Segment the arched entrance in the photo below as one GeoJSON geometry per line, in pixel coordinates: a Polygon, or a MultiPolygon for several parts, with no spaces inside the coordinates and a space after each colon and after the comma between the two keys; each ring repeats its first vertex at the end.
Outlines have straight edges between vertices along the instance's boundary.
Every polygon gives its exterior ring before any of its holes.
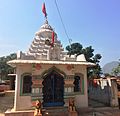
{"type": "Polygon", "coordinates": [[[50,71],[49,73],[45,74],[46,75],[42,78],[44,79],[42,83],[43,85],[43,106],[46,107],[62,106],[64,105],[64,80],[63,75],[62,75],[56,71],[54,70],[50,71]]]}

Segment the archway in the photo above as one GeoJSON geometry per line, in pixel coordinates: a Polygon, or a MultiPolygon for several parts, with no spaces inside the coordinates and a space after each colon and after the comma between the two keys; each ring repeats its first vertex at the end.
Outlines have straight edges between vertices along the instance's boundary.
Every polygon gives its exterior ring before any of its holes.
{"type": "Polygon", "coordinates": [[[43,79],[44,79],[42,83],[43,85],[43,106],[46,107],[62,106],[64,105],[64,80],[63,75],[62,75],[58,72],[54,70],[53,70],[48,73],[44,75],[43,79]]]}

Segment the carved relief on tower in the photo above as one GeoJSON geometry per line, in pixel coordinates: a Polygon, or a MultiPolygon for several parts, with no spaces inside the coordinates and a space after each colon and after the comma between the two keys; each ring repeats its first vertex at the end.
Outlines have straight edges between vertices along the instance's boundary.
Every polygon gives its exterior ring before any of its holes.
{"type": "Polygon", "coordinates": [[[49,24],[47,20],[46,20],[44,24],[43,24],[38,32],[36,32],[34,39],[27,53],[28,56],[30,56],[30,55],[34,57],[34,59],[39,60],[59,60],[63,59],[64,55],[64,50],[60,41],[59,39],[58,41],[57,35],[53,29],[49,24]]]}
{"type": "Polygon", "coordinates": [[[48,56],[49,54],[49,60],[60,60],[60,48],[55,46],[55,47],[49,49],[48,56]]]}
{"type": "Polygon", "coordinates": [[[74,83],[73,85],[74,79],[74,75],[67,75],[67,76],[64,82],[65,84],[64,85],[65,93],[75,92],[74,91],[74,83]]]}

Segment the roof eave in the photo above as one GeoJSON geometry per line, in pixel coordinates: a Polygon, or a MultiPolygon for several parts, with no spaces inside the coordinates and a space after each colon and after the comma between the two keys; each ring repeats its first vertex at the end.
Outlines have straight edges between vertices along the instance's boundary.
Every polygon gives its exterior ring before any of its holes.
{"type": "Polygon", "coordinates": [[[8,64],[9,65],[13,67],[14,67],[18,64],[34,64],[32,63],[36,64],[40,63],[41,64],[57,64],[55,65],[61,64],[65,65],[65,64],[69,65],[67,64],[76,65],[84,65],[88,67],[92,67],[96,65],[96,64],[90,62],[84,61],[51,61],[47,60],[43,61],[37,60],[12,60],[7,62],[8,64]]]}

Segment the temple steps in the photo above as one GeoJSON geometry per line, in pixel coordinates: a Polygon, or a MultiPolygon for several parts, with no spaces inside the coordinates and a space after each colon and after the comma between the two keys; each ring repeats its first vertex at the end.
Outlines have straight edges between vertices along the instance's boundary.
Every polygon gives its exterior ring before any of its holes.
{"type": "Polygon", "coordinates": [[[43,111],[43,115],[48,116],[68,116],[68,108],[66,107],[46,107],[48,108],[44,108],[43,111]]]}

